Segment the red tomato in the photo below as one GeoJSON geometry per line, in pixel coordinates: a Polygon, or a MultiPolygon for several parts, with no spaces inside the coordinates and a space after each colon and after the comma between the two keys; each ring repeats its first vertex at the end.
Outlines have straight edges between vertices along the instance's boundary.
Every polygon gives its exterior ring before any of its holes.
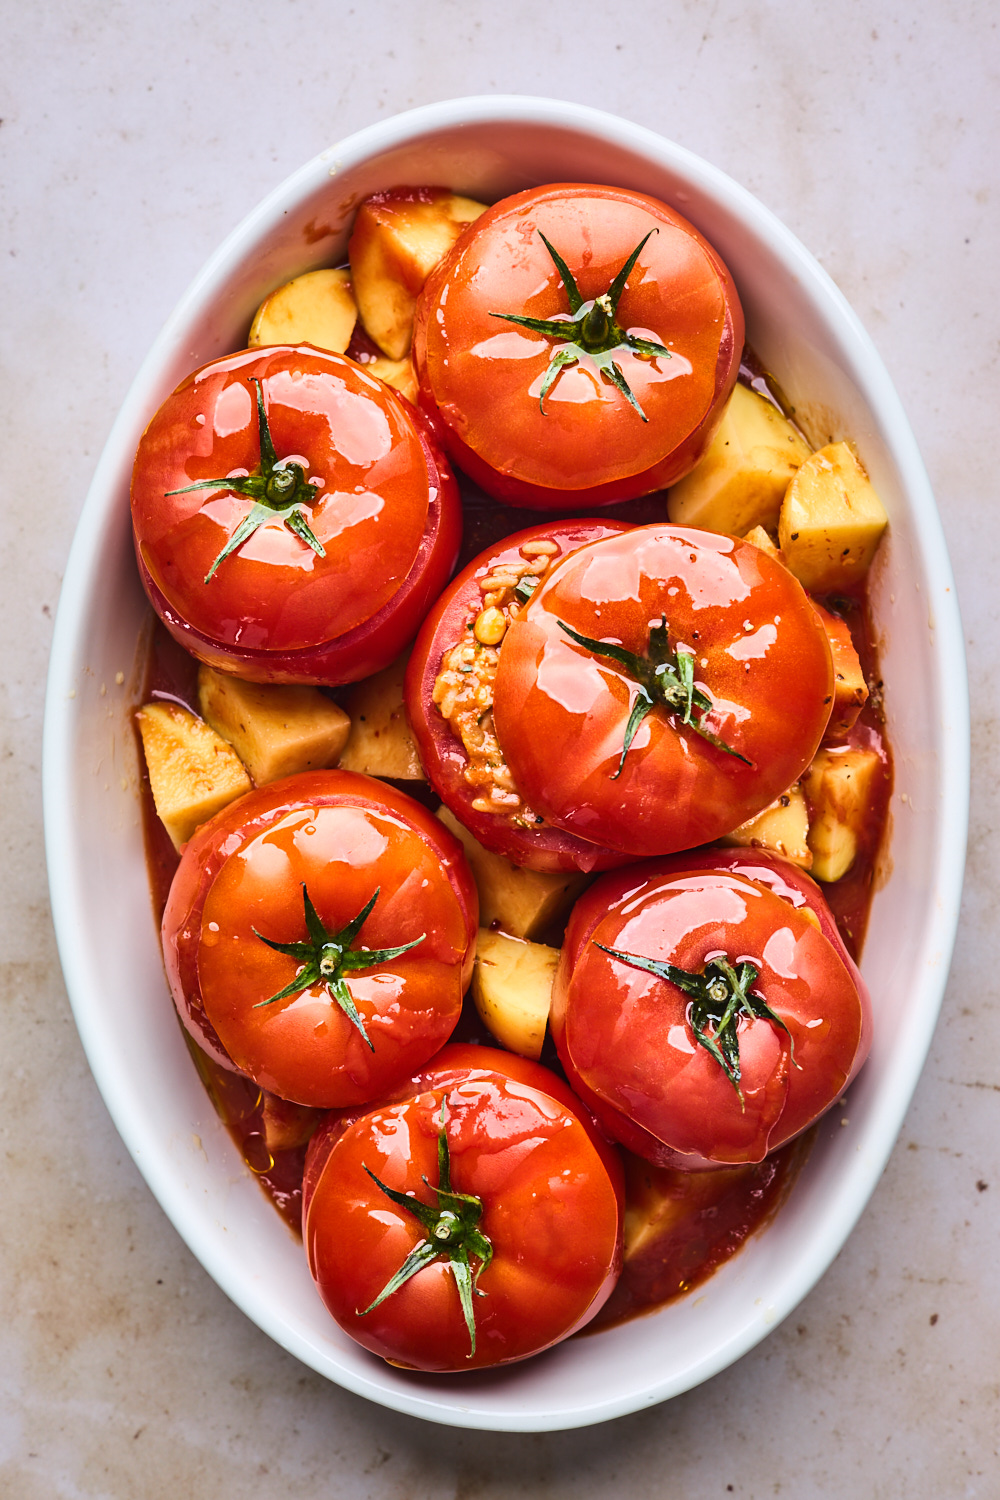
{"type": "Polygon", "coordinates": [[[407,402],[345,357],[308,347],[251,349],[216,361],[189,376],[165,402],[141,438],[133,474],[132,511],[139,570],[155,608],[174,637],[200,661],[257,681],[327,683],[354,681],[387,665],[407,643],[455,565],[461,525],[457,487],[426,426],[407,402]]]}
{"type": "Polygon", "coordinates": [[[725,536],[663,525],[635,529],[583,547],[552,571],[505,634],[496,675],[493,712],[499,742],[524,801],[558,828],[637,856],[672,852],[716,839],[766,807],[793,783],[814,757],[829,717],[834,685],[830,649],[822,624],[801,586],[781,564],[751,545],[725,536]]]}
{"type": "Polygon", "coordinates": [[[451,1046],[411,1081],[408,1092],[359,1117],[335,1118],[314,1137],[307,1162],[302,1221],[309,1264],[324,1302],[343,1330],[372,1352],[407,1367],[439,1372],[475,1369],[525,1358],[568,1336],[595,1316],[613,1288],[622,1264],[623,1174],[617,1154],[601,1139],[570,1090],[547,1069],[489,1048],[451,1046]]]}
{"type": "Polygon", "coordinates": [[[449,455],[488,493],[513,505],[571,510],[628,499],[668,486],[694,467],[706,449],[737,377],[744,336],[743,314],[731,277],[718,255],[693,226],[666,205],[639,192],[587,184],[555,184],[521,193],[496,204],[465,231],[452,252],[429,278],[418,304],[412,345],[424,404],[441,412],[449,455]]]}
{"type": "Polygon", "coordinates": [[[326,1108],[365,1103],[407,1077],[445,1043],[456,1025],[473,964],[479,900],[460,845],[435,817],[400,791],[364,776],[337,770],[305,773],[251,792],[202,827],[184,850],[165,908],[162,937],[167,976],[182,1019],[197,1042],[271,1092],[303,1105],[326,1108]]]}
{"type": "Polygon", "coordinates": [[[616,1139],[657,1165],[698,1170],[714,1165],[756,1162],[803,1131],[841,1095],[867,1057],[871,1036],[870,1000],[864,982],[844,947],[818,888],[791,864],[760,852],[717,849],[648,862],[602,878],[580,899],[571,917],[553,995],[551,1030],[571,1084],[616,1139]]]}
{"type": "Polygon", "coordinates": [[[405,688],[407,713],[429,780],[446,805],[485,847],[523,866],[542,871],[604,869],[621,862],[622,855],[542,822],[511,785],[492,734],[491,695],[498,648],[478,644],[473,627],[489,601],[497,598],[508,616],[522,606],[511,589],[485,587],[486,583],[522,576],[526,590],[550,563],[550,555],[533,551],[537,546],[552,547],[555,560],[590,541],[627,531],[624,523],[586,520],[544,524],[510,536],[481,554],[452,582],[425,620],[409,662],[405,688]],[[450,705],[446,693],[437,687],[448,655],[457,646],[473,659],[450,672],[464,693],[455,710],[456,723],[465,715],[473,744],[472,753],[441,712],[450,705]],[[513,608],[503,605],[503,599],[513,599],[513,608]]]}

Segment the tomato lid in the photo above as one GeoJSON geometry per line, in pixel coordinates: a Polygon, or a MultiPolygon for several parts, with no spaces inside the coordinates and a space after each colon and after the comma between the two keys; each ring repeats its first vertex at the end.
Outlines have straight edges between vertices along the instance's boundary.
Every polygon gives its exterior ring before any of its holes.
{"type": "Polygon", "coordinates": [[[522,797],[559,828],[638,856],[668,853],[715,840],[767,806],[799,777],[814,755],[829,719],[834,672],[825,632],[805,592],[784,566],[745,542],[712,533],[662,525],[638,528],[582,546],[552,571],[504,636],[495,682],[494,713],[497,735],[522,797]]]}
{"type": "MultiPolygon", "coordinates": [[[[429,279],[418,312],[413,345],[420,373],[449,428],[472,453],[500,474],[552,490],[587,490],[641,474],[661,464],[699,427],[719,399],[720,356],[728,389],[736,375],[723,351],[742,339],[742,315],[730,276],[715,251],[689,223],[664,204],[643,194],[594,185],[559,184],[504,199],[471,225],[439,272],[429,279]],[[546,376],[557,345],[550,336],[509,319],[567,320],[572,306],[553,249],[566,264],[584,308],[605,295],[644,236],[645,241],[614,311],[622,333],[670,352],[659,357],[621,345],[613,357],[642,414],[625,397],[612,376],[588,356],[567,362],[550,385],[546,376]]],[[[575,326],[566,322],[568,342],[575,326]]]]}
{"type": "Polygon", "coordinates": [[[159,409],[140,441],[133,474],[132,505],[137,551],[155,585],[184,621],[213,640],[240,647],[289,651],[334,639],[367,621],[394,596],[411,570],[426,529],[431,490],[424,445],[404,401],[348,358],[308,347],[250,349],[209,364],[188,377],[159,409]],[[258,503],[252,490],[276,475],[290,487],[289,506],[281,496],[258,503]]]}

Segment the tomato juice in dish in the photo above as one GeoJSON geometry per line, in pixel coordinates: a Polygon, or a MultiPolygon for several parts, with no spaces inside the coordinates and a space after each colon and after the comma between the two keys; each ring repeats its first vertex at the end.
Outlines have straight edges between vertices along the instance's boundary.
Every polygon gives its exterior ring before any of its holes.
{"type": "MultiPolygon", "coordinates": [[[[805,775],[823,738],[834,687],[828,634],[800,586],[777,560],[752,542],[666,525],[656,497],[645,493],[679,478],[706,450],[735,379],[742,346],[742,318],[734,287],[712,248],[691,230],[684,253],[695,257],[686,273],[712,307],[703,319],[702,341],[711,345],[711,361],[697,372],[686,429],[664,438],[660,452],[642,450],[629,471],[608,476],[583,466],[584,481],[554,488],[551,467],[518,471],[504,459],[495,434],[480,438],[476,422],[486,420],[462,406],[448,372],[448,359],[436,342],[445,303],[458,321],[463,358],[475,360],[481,337],[540,346],[530,355],[539,368],[526,380],[509,380],[521,415],[507,419],[501,430],[507,449],[518,449],[517,432],[546,429],[546,410],[558,413],[583,380],[600,407],[606,440],[617,451],[626,448],[622,423],[640,422],[642,433],[655,417],[661,386],[667,392],[691,352],[658,344],[646,323],[629,321],[630,293],[654,279],[651,267],[677,228],[673,214],[620,251],[633,230],[633,212],[650,213],[640,196],[616,190],[547,188],[519,197],[480,218],[475,229],[467,229],[437,272],[432,274],[417,314],[414,350],[426,420],[406,427],[407,402],[390,394],[383,403],[382,414],[398,424],[401,443],[438,495],[439,520],[430,528],[420,504],[406,501],[403,525],[384,543],[377,568],[346,544],[339,566],[350,583],[341,602],[320,608],[325,621],[343,608],[321,643],[296,634],[295,587],[270,623],[236,624],[236,605],[217,608],[218,620],[209,627],[197,610],[172,606],[164,587],[174,587],[175,555],[153,556],[168,529],[151,542],[137,521],[137,547],[144,579],[168,629],[205,661],[270,681],[304,680],[332,687],[369,675],[386,664],[387,641],[392,655],[421,627],[409,669],[407,698],[414,731],[432,786],[482,844],[520,866],[555,875],[569,869],[591,875],[648,856],[703,845],[751,822],[805,775]],[[605,669],[626,655],[651,660],[656,617],[662,614],[662,659],[652,664],[675,677],[687,671],[685,656],[701,654],[700,668],[711,676],[712,645],[693,625],[698,607],[683,624],[667,626],[666,599],[631,588],[635,618],[625,621],[629,590],[602,621],[603,597],[586,614],[573,614],[585,592],[578,570],[592,560],[595,567],[627,575],[637,548],[657,555],[643,576],[668,583],[699,553],[735,569],[745,584],[751,575],[767,580],[768,598],[761,610],[746,604],[735,626],[727,621],[726,643],[766,633],[768,647],[779,628],[793,631],[783,680],[768,681],[767,671],[759,672],[753,708],[737,706],[733,723],[764,724],[763,738],[747,743],[725,718],[709,716],[724,701],[736,697],[716,679],[715,699],[688,684],[678,760],[655,769],[655,784],[679,785],[691,763],[690,742],[705,756],[712,776],[721,757],[764,770],[755,794],[736,793],[720,810],[716,784],[695,780],[679,801],[698,816],[679,822],[662,797],[642,787],[632,792],[632,769],[652,743],[662,741],[663,720],[680,714],[676,697],[638,714],[630,687],[608,688],[614,673],[605,669]],[[460,299],[470,294],[468,257],[478,236],[485,244],[497,232],[496,226],[516,222],[532,276],[542,267],[548,290],[539,305],[524,314],[512,288],[508,300],[490,284],[486,302],[473,314],[460,299]],[[563,687],[550,694],[551,699],[568,700],[569,683],[604,671],[605,691],[618,694],[617,726],[596,725],[605,750],[579,749],[594,716],[583,710],[564,728],[537,703],[534,683],[520,668],[530,655],[543,662],[547,650],[562,661],[563,687]],[[578,230],[579,201],[609,193],[617,223],[615,243],[600,262],[601,287],[562,259],[578,230]],[[434,457],[438,440],[468,475],[459,475],[470,532],[490,539],[486,562],[476,557],[449,591],[441,592],[458,549],[450,476],[434,457]],[[594,785],[613,798],[603,811],[589,784],[580,799],[561,800],[565,783],[572,782],[576,755],[595,761],[594,785]],[[373,653],[363,639],[367,621],[379,622],[395,595],[405,595],[396,617],[373,653]],[[556,515],[525,531],[523,512],[484,502],[475,481],[511,505],[547,509],[556,515]],[[780,713],[796,697],[792,717],[798,739],[790,750],[780,713]],[[588,301],[612,327],[604,348],[595,332],[588,301]],[[520,736],[520,776],[512,774],[505,748],[520,736]],[[406,591],[417,556],[432,557],[417,586],[406,591]],[[635,496],[593,519],[588,508],[635,496]],[[549,635],[540,645],[532,622],[542,621],[549,635]],[[570,314],[578,318],[573,337],[562,338],[570,314]],[[299,675],[288,665],[294,655],[308,662],[299,675]],[[206,633],[222,641],[220,649],[203,647],[206,633]],[[669,813],[675,832],[663,833],[662,815],[669,813]],[[379,584],[366,596],[363,586],[370,576],[379,584]],[[476,325],[476,318],[497,318],[496,325],[476,325]],[[620,304],[623,327],[614,322],[620,304]]],[[[615,1294],[592,1299],[601,1326],[649,1309],[697,1285],[775,1211],[807,1149],[801,1134],[819,1111],[797,1115],[795,1125],[774,1141],[782,1147],[765,1154],[728,1154],[724,1167],[708,1173],[696,1168],[719,1162],[686,1139],[676,1153],[646,1162],[624,1151],[628,1195],[624,1220],[626,1263],[615,1294]],[[687,1155],[687,1174],[674,1170],[687,1155]]],[[[301,348],[258,351],[220,362],[223,399],[235,370],[243,436],[249,434],[253,451],[200,455],[196,466],[166,474],[174,460],[147,463],[135,486],[153,498],[139,507],[157,510],[161,485],[179,480],[177,492],[191,492],[191,514],[201,516],[206,495],[226,516],[208,518],[183,585],[199,600],[221,571],[235,579],[242,546],[248,559],[255,548],[253,527],[240,540],[240,507],[225,498],[226,480],[234,480],[233,495],[255,500],[257,491],[241,490],[245,476],[270,483],[298,465],[301,483],[308,468],[281,437],[279,386],[292,383],[292,364],[297,369],[316,354],[318,364],[334,360],[338,378],[353,389],[352,361],[301,348]]],[[[235,1073],[222,1055],[205,1057],[194,1041],[189,1042],[212,1101],[283,1217],[294,1226],[300,1210],[308,1141],[321,1120],[320,1108],[381,1108],[389,1084],[365,1082],[355,1095],[329,1096],[274,1074],[269,1062],[242,1056],[235,1073]]],[[[891,783],[891,765],[882,732],[880,704],[875,693],[829,752],[835,757],[858,749],[878,758],[878,783],[849,873],[827,887],[848,953],[856,956],[863,938],[891,783]]],[[[459,1119],[458,1096],[435,1095],[432,1105],[420,1105],[419,1128],[429,1144],[422,1180],[432,1182],[435,1159],[440,1173],[437,1208],[444,1212],[451,1194],[449,1153],[459,1152],[459,1135],[446,1139],[445,1117],[459,1119]]],[[[194,665],[177,646],[158,633],[150,654],[146,699],[175,700],[198,712],[194,665]]],[[[334,534],[309,532],[278,503],[287,497],[270,497],[273,514],[259,515],[257,534],[277,532],[279,549],[313,571],[334,534]]],[[[862,588],[823,596],[839,621],[845,619],[869,683],[878,676],[862,588]]],[[[144,793],[148,852],[155,904],[162,909],[177,857],[165,841],[149,793],[144,793]]],[[[229,936],[239,947],[254,941],[304,962],[306,945],[293,930],[266,932],[257,895],[257,915],[229,936]]],[[[454,1031],[454,1038],[491,1042],[468,999],[457,1017],[472,949],[463,963],[454,1014],[430,1053],[454,1031]]],[[[475,1329],[460,1320],[448,1353],[432,1354],[428,1349],[424,1368],[469,1368],[475,1354],[475,1329]],[[466,1333],[472,1332],[473,1355],[455,1353],[466,1333]]],[[[308,876],[293,868],[282,901],[289,911],[304,904],[304,922],[312,934],[320,915],[314,910],[309,888],[318,889],[315,859],[308,876]]],[[[419,1348],[372,1333],[375,1322],[352,1332],[391,1362],[420,1364],[419,1348]]],[[[358,912],[368,909],[358,894],[336,915],[322,917],[323,938],[332,942],[334,926],[350,928],[358,912]]],[[[252,1000],[251,1011],[277,1000],[293,987],[295,962],[252,1000]]],[[[738,1075],[715,1081],[732,1114],[746,1113],[738,1075]]],[[[744,894],[752,855],[717,855],[744,894]]],[[[373,940],[379,951],[401,952],[427,940],[426,933],[373,940]]],[[[325,1253],[310,1245],[310,1262],[320,1283],[333,1286],[343,1271],[317,1269],[325,1253]]],[[[376,1160],[374,1145],[357,1147],[355,1167],[385,1190],[364,1152],[376,1160]]],[[[842,1068],[821,1107],[828,1108],[854,1075],[850,1062],[842,1068]]],[[[209,826],[218,826],[220,848],[239,824],[220,812],[209,826]]],[[[592,1106],[591,1084],[581,1082],[565,1053],[562,1058],[579,1094],[592,1106]]],[[[296,514],[322,517],[323,509],[302,490],[296,514]]],[[[563,433],[563,459],[584,441],[578,431],[563,433]]],[[[754,652],[747,648],[739,660],[740,672],[756,672],[754,652]]],[[[436,1272],[437,1296],[454,1293],[447,1274],[436,1272]]],[[[799,1064],[792,1048],[781,1076],[792,1077],[799,1064]]],[[[481,1254],[482,1291],[490,1285],[489,1258],[481,1254]]],[[[147,449],[158,451],[156,421],[145,439],[147,449]]],[[[717,781],[733,782],[732,767],[723,760],[717,781]]],[[[514,1343],[500,1361],[533,1352],[514,1343]]],[[[510,365],[528,374],[524,347],[510,365]]],[[[172,425],[198,425],[193,409],[172,425]]],[[[563,1337],[579,1323],[570,1315],[556,1337],[563,1337]]],[[[809,921],[802,919],[802,942],[814,941],[809,921]]],[[[559,1068],[555,1052],[549,1047],[543,1062],[559,1068]]],[[[638,1139],[626,1129],[619,1139],[635,1147],[638,1139]]],[[[209,925],[225,927],[221,906],[209,925]]],[[[404,1115],[394,1116],[392,1130],[404,1130],[404,1115]]],[[[266,789],[249,794],[266,805],[266,789]]],[[[771,1022],[759,1018],[758,1031],[766,1031],[771,1022]]],[[[546,934],[559,942],[558,924],[546,934]]],[[[696,577],[689,593],[704,589],[696,577]]],[[[355,349],[363,346],[364,335],[355,335],[355,349]]],[[[674,1024],[684,1026],[683,1006],[674,1024]]]]}

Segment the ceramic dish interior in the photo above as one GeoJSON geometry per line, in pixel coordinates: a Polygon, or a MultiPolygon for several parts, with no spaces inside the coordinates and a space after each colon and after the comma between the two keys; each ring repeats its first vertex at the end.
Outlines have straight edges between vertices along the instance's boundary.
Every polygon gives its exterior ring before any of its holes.
{"type": "Polygon", "coordinates": [[[53,907],[67,985],[90,1065],[118,1129],[158,1200],[201,1263],[258,1326],[317,1372],[387,1406],[445,1423],[490,1429],[543,1430],[598,1422],[678,1394],[726,1367],[767,1334],[810,1289],[841,1247],[878,1180],[918,1078],[940,1004],[957,919],[967,815],[968,745],[961,630],[940,524],[911,432],[874,347],[836,288],[791,234],[751,196],[712,167],[648,131],[583,107],[541,100],[493,97],[429,106],[363,131],[321,155],[270,196],[221,247],[180,304],[143,366],[113,429],[87,499],[67,569],[51,659],[44,768],[47,840],[53,907]],[[695,1293],[651,1315],[595,1336],[575,1339],[528,1363],[467,1377],[420,1377],[386,1366],[340,1335],[314,1293],[302,1252],[244,1167],[191,1066],[166,990],[146,879],[131,712],[140,689],[139,642],[149,614],[135,572],[127,507],[131,463],[140,432],[160,402],[192,368],[242,345],[261,297],[296,272],[344,260],[353,207],[370,192],[406,183],[442,184],[487,201],[531,185],[560,180],[606,182],[644,190],[679,208],[716,245],[734,273],[745,306],[749,340],[806,417],[816,441],[853,438],[891,517],[890,533],[873,573],[872,592],[896,771],[890,845],[874,902],[863,967],[874,997],[877,1026],[871,1059],[851,1091],[848,1127],[827,1117],[809,1161],[776,1221],[695,1293]]]}

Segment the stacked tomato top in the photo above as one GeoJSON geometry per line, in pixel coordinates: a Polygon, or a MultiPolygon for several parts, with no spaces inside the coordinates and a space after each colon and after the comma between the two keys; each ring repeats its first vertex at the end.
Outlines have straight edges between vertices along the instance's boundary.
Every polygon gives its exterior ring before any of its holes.
{"type": "Polygon", "coordinates": [[[517,1360],[564,1337],[599,1311],[622,1265],[622,1168],[607,1136],[655,1162],[696,1170],[756,1160],[803,1130],[838,1097],[866,1056],[870,1028],[867,993],[814,884],[774,858],[698,850],[771,804],[810,764],[830,716],[834,673],[825,629],[801,587],[778,561],[739,539],[660,524],[638,527],[578,513],[661,488],[692,468],[706,448],[736,378],[744,332],[739,302],[726,266],[694,228],[665,205],[635,192],[564,183],[505,199],[467,228],[423,288],[413,334],[420,411],[345,356],[306,346],[267,346],[220,359],[189,376],[155,416],[138,447],[132,494],[136,549],[144,585],[168,630],[201,662],[259,682],[339,685],[379,671],[417,636],[406,683],[407,708],[432,788],[483,845],[535,870],[609,871],[581,897],[569,925],[554,994],[552,1030],[566,1077],[494,1049],[448,1047],[470,977],[478,924],[477,892],[460,844],[428,810],[388,784],[332,769],[260,786],[206,823],[185,848],[163,919],[164,958],[179,1013],[199,1047],[284,1100],[330,1112],[311,1144],[303,1200],[309,1266],[332,1313],[354,1338],[395,1363],[442,1371],[517,1360]],[[461,536],[458,492],[445,452],[498,501],[578,515],[518,531],[472,562],[447,589],[461,536]]]}

